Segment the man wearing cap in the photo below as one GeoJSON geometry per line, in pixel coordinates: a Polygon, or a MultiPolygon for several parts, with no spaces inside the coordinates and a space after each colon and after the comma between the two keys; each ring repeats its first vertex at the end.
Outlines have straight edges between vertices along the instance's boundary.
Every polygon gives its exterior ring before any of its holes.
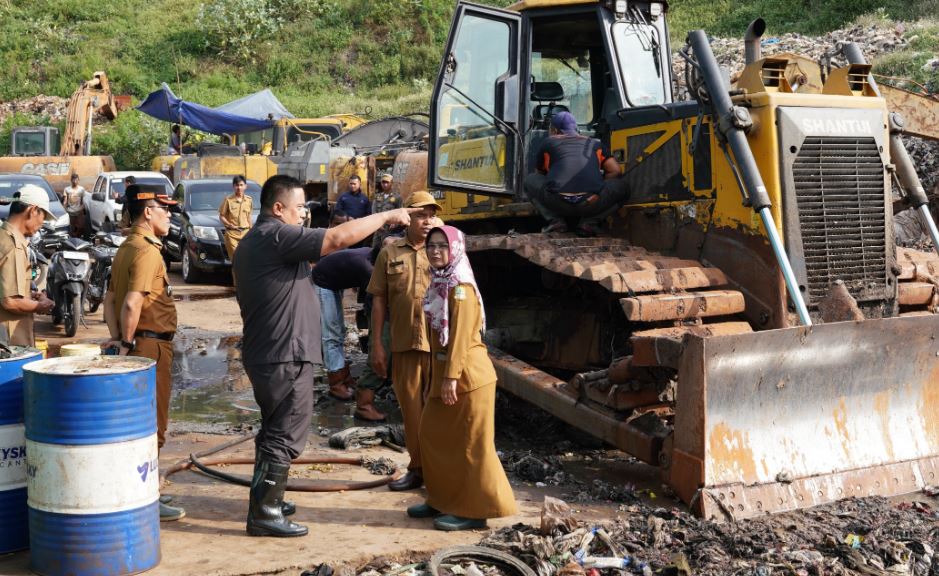
{"type": "Polygon", "coordinates": [[[45,314],[52,310],[54,303],[43,293],[32,293],[31,288],[31,274],[27,238],[39,230],[44,220],[55,221],[55,216],[49,211],[49,199],[46,191],[32,184],[26,184],[14,196],[10,207],[8,219],[0,224],[0,343],[7,345],[24,346],[34,346],[33,315],[37,313],[45,314]]]}
{"type": "MultiPolygon", "coordinates": [[[[422,307],[423,297],[430,283],[430,266],[424,248],[426,237],[437,223],[436,212],[441,208],[427,191],[419,191],[412,194],[405,204],[408,208],[424,208],[413,215],[405,235],[384,247],[376,260],[368,291],[373,296],[371,334],[380,335],[387,316],[390,320],[391,375],[393,387],[403,415],[406,443],[410,458],[407,475],[388,484],[389,488],[396,491],[416,489],[423,484],[418,434],[423,404],[424,389],[429,386],[431,361],[429,338],[422,307]]],[[[380,338],[370,338],[370,362],[375,373],[383,379],[388,371],[385,348],[380,338]]]]}
{"type": "Polygon", "coordinates": [[[310,262],[360,241],[385,224],[408,225],[410,213],[420,211],[400,209],[352,220],[325,230],[302,227],[306,210],[302,182],[288,176],[278,175],[266,180],[261,193],[261,213],[256,223],[240,243],[234,268],[238,278],[237,293],[244,325],[242,360],[261,413],[261,427],[256,438],[256,463],[250,491],[246,530],[252,536],[294,537],[307,535],[308,529],[284,517],[292,510],[283,501],[291,461],[302,453],[306,446],[313,406],[314,364],[322,364],[320,305],[311,278],[310,262]]]}
{"type": "Polygon", "coordinates": [[[604,219],[615,211],[626,199],[628,195],[625,180],[619,178],[621,171],[618,163],[599,140],[582,136],[578,133],[576,120],[570,112],[564,111],[553,115],[549,132],[550,136],[543,143],[537,153],[537,172],[529,174],[525,181],[525,189],[531,202],[548,221],[548,225],[541,231],[545,233],[568,231],[564,218],[578,218],[577,234],[583,236],[593,236],[604,219]]]}
{"type": "MultiPolygon", "coordinates": [[[[173,340],[177,325],[177,316],[161,251],[162,245],[160,239],[169,232],[170,208],[177,204],[166,194],[164,186],[133,184],[125,189],[124,210],[132,224],[127,237],[118,249],[113,262],[110,284],[104,300],[104,317],[109,329],[111,340],[109,347],[119,348],[119,354],[145,357],[156,361],[156,396],[158,448],[163,448],[168,421],[171,387],[171,370],[173,354],[173,340]]],[[[161,521],[178,520],[186,515],[182,508],[169,506],[161,500],[159,507],[161,521]]]]}

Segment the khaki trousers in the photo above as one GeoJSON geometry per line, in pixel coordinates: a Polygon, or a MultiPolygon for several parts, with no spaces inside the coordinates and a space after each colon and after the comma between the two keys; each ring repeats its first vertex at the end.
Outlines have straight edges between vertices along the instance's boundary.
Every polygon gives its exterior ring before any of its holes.
{"type": "Polygon", "coordinates": [[[150,338],[138,337],[136,349],[130,355],[148,358],[156,361],[156,400],[158,448],[162,448],[165,443],[165,437],[168,424],[171,390],[172,386],[171,373],[173,354],[173,342],[150,338]]]}
{"type": "Polygon", "coordinates": [[[431,353],[417,350],[410,350],[403,352],[392,352],[392,383],[395,394],[402,412],[405,432],[406,446],[410,456],[409,470],[422,469],[419,435],[424,402],[424,391],[429,389],[431,373],[431,353]]]}

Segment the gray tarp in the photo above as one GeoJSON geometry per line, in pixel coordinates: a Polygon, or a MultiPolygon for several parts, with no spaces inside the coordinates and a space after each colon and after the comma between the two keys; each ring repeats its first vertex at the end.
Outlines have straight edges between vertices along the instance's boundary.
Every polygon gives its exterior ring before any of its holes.
{"type": "Polygon", "coordinates": [[[295,118],[268,88],[214,108],[219,111],[260,120],[265,120],[271,117],[275,120],[282,118],[295,118]]]}

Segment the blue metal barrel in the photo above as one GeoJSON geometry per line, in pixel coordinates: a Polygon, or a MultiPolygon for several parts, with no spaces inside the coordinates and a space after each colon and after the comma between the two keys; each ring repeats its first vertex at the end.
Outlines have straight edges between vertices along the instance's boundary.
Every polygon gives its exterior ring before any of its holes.
{"type": "Polygon", "coordinates": [[[27,478],[26,445],[23,421],[23,391],[22,368],[25,364],[41,358],[41,351],[35,349],[23,348],[19,354],[12,358],[0,360],[0,554],[21,550],[27,548],[29,540],[27,509],[27,478]]]}
{"type": "Polygon", "coordinates": [[[68,357],[37,361],[23,366],[26,444],[29,455],[27,481],[32,570],[45,576],[114,576],[140,573],[156,566],[160,561],[155,363],[145,358],[103,356],[99,357],[68,357]]]}

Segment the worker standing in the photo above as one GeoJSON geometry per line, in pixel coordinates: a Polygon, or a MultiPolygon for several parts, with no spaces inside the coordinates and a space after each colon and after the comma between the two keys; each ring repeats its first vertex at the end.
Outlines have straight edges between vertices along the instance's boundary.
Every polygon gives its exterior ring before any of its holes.
{"type": "Polygon", "coordinates": [[[486,528],[486,519],[511,515],[517,512],[516,502],[495,448],[495,401],[497,376],[482,338],[485,327],[485,313],[480,292],[466,254],[464,234],[454,227],[446,226],[431,231],[426,243],[428,259],[432,267],[432,281],[423,301],[425,312],[431,328],[431,347],[433,354],[432,380],[421,422],[420,436],[428,496],[425,503],[409,507],[407,512],[410,517],[424,518],[436,516],[434,524],[437,529],[448,531],[486,528]]]}
{"type": "MultiPolygon", "coordinates": [[[[170,208],[178,204],[166,194],[164,186],[131,184],[125,191],[124,208],[131,225],[127,238],[120,246],[114,258],[110,284],[104,300],[104,316],[112,342],[108,345],[118,348],[119,354],[149,358],[156,362],[156,396],[158,449],[165,444],[169,413],[173,351],[173,341],[177,326],[177,313],[171,294],[166,267],[161,252],[162,244],[160,239],[169,232],[170,208]]],[[[159,508],[161,521],[178,520],[186,515],[182,508],[169,506],[161,500],[159,508]]]]}
{"type": "Polygon", "coordinates": [[[370,200],[362,190],[360,177],[356,175],[352,175],[349,180],[348,187],[348,191],[342,194],[336,202],[335,208],[340,210],[353,219],[364,217],[372,213],[370,200]]]}
{"type": "Polygon", "coordinates": [[[261,190],[261,213],[255,225],[240,243],[234,269],[239,279],[237,293],[244,325],[242,359],[261,412],[261,427],[256,438],[256,463],[251,486],[246,528],[249,535],[284,537],[307,535],[308,529],[285,518],[282,505],[291,460],[300,455],[305,448],[313,409],[314,364],[322,364],[319,302],[312,282],[310,262],[360,241],[385,224],[408,224],[410,211],[402,209],[353,220],[329,229],[311,229],[302,226],[306,210],[302,183],[293,178],[280,175],[268,178],[261,190]]]}
{"type": "Polygon", "coordinates": [[[84,234],[85,228],[85,212],[84,197],[86,190],[79,184],[79,175],[76,173],[71,173],[70,185],[63,189],[63,201],[64,207],[69,216],[70,228],[70,235],[74,237],[80,237],[84,234]]]}
{"type": "Polygon", "coordinates": [[[251,219],[253,208],[253,198],[245,193],[247,186],[245,177],[241,175],[235,175],[232,181],[233,193],[225,197],[219,207],[219,218],[225,229],[224,234],[224,245],[229,258],[233,263],[235,251],[241,239],[246,235],[252,224],[251,219]]]}
{"type": "Polygon", "coordinates": [[[37,313],[49,313],[55,304],[42,293],[34,293],[31,289],[31,273],[27,239],[41,228],[43,221],[55,221],[55,216],[49,211],[49,199],[45,190],[27,183],[14,194],[10,207],[8,219],[0,224],[0,343],[7,345],[24,346],[34,346],[33,315],[37,313]]]}
{"type": "MultiPolygon", "coordinates": [[[[419,191],[412,194],[406,203],[406,207],[423,209],[412,216],[404,237],[393,241],[381,251],[376,261],[368,292],[373,295],[371,335],[380,335],[387,315],[390,320],[390,339],[392,374],[392,384],[403,415],[407,448],[410,456],[407,475],[388,484],[389,488],[396,491],[416,489],[423,484],[418,435],[425,391],[429,385],[431,363],[430,346],[421,302],[430,282],[430,267],[424,247],[427,235],[437,222],[436,212],[441,208],[427,191],[419,191]]],[[[385,379],[388,370],[385,349],[380,338],[370,338],[370,361],[375,373],[385,379]]]]}
{"type": "Polygon", "coordinates": [[[327,374],[330,395],[340,400],[351,400],[357,383],[351,375],[346,359],[344,348],[346,332],[343,303],[343,292],[348,289],[358,289],[364,292],[372,273],[373,265],[369,258],[371,247],[340,250],[322,258],[313,269],[312,279],[316,287],[320,302],[324,361],[327,374]]]}

